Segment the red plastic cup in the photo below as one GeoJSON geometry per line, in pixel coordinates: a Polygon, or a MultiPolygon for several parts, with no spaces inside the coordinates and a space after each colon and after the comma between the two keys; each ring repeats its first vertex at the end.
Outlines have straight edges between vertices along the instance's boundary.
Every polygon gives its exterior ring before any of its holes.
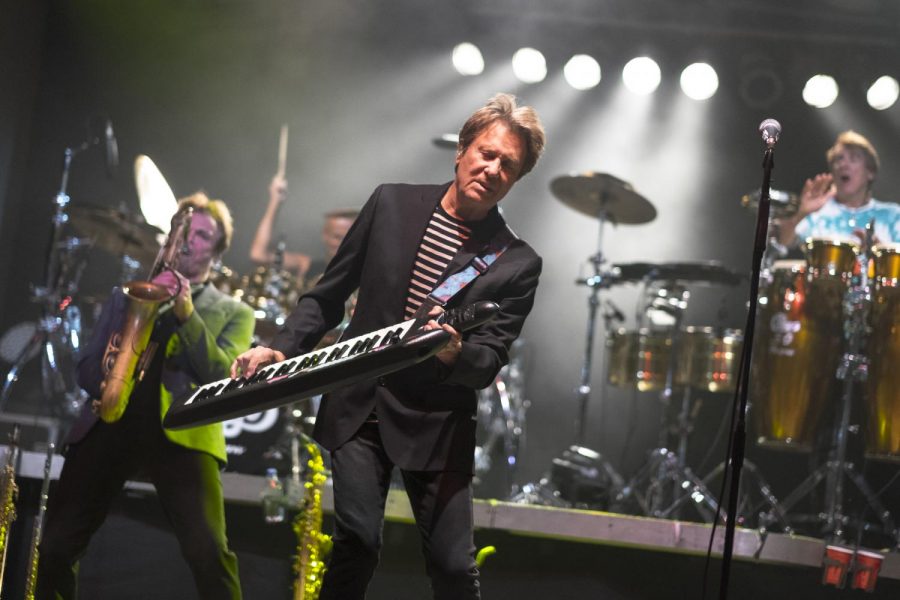
{"type": "Polygon", "coordinates": [[[825,585],[831,585],[840,588],[844,587],[854,553],[852,550],[838,546],[831,545],[827,545],[825,555],[823,559],[823,568],[822,583],[825,585]]]}
{"type": "Polygon", "coordinates": [[[852,582],[852,588],[872,592],[874,590],[881,564],[883,560],[883,556],[873,552],[858,550],[856,553],[856,564],[852,582]]]}

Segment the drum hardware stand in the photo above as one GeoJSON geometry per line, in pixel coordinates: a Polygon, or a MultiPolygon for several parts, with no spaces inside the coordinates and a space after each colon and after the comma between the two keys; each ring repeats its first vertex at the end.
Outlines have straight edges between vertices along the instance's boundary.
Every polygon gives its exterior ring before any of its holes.
{"type": "Polygon", "coordinates": [[[58,363],[59,357],[65,354],[75,355],[79,349],[81,329],[80,311],[72,302],[84,264],[78,265],[72,274],[66,260],[73,250],[77,250],[84,242],[79,238],[62,239],[62,229],[69,219],[65,209],[71,200],[66,191],[71,163],[75,155],[99,143],[99,137],[84,141],[78,148],[65,148],[63,169],[60,188],[54,199],[55,211],[51,225],[51,233],[45,261],[45,284],[34,288],[32,301],[41,304],[41,315],[35,333],[22,350],[5,377],[0,395],[0,411],[4,411],[20,372],[24,365],[39,351],[41,355],[41,376],[42,390],[46,400],[61,394],[66,402],[61,408],[62,416],[71,418],[76,415],[82,401],[86,396],[73,381],[66,381],[66,377],[75,374],[62,372],[58,363]]]}
{"type": "MultiPolygon", "coordinates": [[[[592,461],[606,476],[613,488],[610,492],[610,497],[617,497],[625,481],[610,463],[602,455],[584,447],[587,421],[587,409],[591,394],[591,374],[597,317],[597,312],[600,305],[599,292],[616,282],[616,275],[601,268],[605,260],[602,252],[604,227],[610,216],[601,208],[598,218],[597,252],[588,259],[593,269],[593,276],[575,282],[588,286],[590,290],[588,301],[588,320],[580,382],[576,392],[579,407],[578,418],[576,425],[576,445],[570,447],[570,451],[592,457],[592,461]]],[[[603,316],[607,329],[612,316],[612,311],[606,311],[603,316]]],[[[606,205],[604,200],[600,206],[606,205]]]]}
{"type": "MultiPolygon", "coordinates": [[[[600,306],[599,291],[617,283],[618,277],[615,272],[602,269],[605,260],[602,252],[604,227],[610,216],[602,207],[597,216],[599,222],[597,240],[597,252],[588,258],[593,268],[593,276],[576,280],[576,284],[586,285],[590,290],[588,301],[588,319],[580,381],[576,393],[578,404],[578,414],[575,425],[575,442],[563,455],[553,460],[553,464],[582,477],[606,481],[610,487],[608,491],[611,499],[620,498],[624,483],[624,479],[606,458],[596,451],[583,446],[585,440],[587,419],[587,409],[591,394],[591,379],[597,312],[600,306]]],[[[536,484],[526,484],[510,499],[514,502],[536,503],[553,506],[568,506],[567,500],[562,498],[559,490],[550,477],[545,476],[536,484]]],[[[618,310],[607,310],[603,314],[607,327],[611,318],[616,318],[618,310]]],[[[608,506],[600,508],[608,511],[614,508],[608,506]]],[[[601,207],[606,204],[605,199],[601,197],[601,207]]]]}
{"type": "Polygon", "coordinates": [[[524,343],[519,339],[514,342],[510,354],[510,362],[496,376],[493,385],[479,392],[477,416],[487,431],[487,437],[481,444],[476,446],[474,462],[475,470],[475,481],[478,481],[494,467],[492,455],[497,448],[502,450],[506,498],[512,497],[520,491],[516,483],[516,472],[525,437],[525,414],[530,403],[522,397],[521,372],[520,359],[517,355],[524,343]],[[482,409],[487,406],[487,413],[482,409]]]}
{"type": "MultiPolygon", "coordinates": [[[[654,308],[663,310],[674,318],[665,385],[660,394],[660,400],[663,407],[659,446],[651,451],[648,462],[629,482],[624,485],[616,499],[618,504],[627,502],[630,497],[634,497],[644,515],[662,518],[677,516],[677,511],[683,503],[683,498],[690,497],[704,520],[711,521],[712,515],[709,510],[716,511],[718,506],[705,484],[686,464],[687,439],[692,429],[690,388],[685,387],[682,397],[682,404],[677,420],[678,447],[675,452],[668,448],[669,427],[666,422],[674,390],[674,377],[680,343],[682,318],[690,295],[687,290],[681,288],[680,293],[668,297],[664,306],[654,303],[654,308]],[[667,484],[672,485],[672,495],[668,496],[667,484]],[[677,498],[679,490],[687,491],[686,495],[677,498]],[[670,498],[674,501],[668,507],[664,503],[670,498]],[[646,484],[645,494],[639,491],[646,484]]],[[[654,277],[650,273],[648,281],[654,277]]]]}
{"type": "MultiPolygon", "coordinates": [[[[769,511],[757,513],[758,529],[763,533],[767,532],[773,523],[778,523],[784,533],[790,534],[794,532],[789,524],[785,510],[772,491],[771,487],[763,477],[755,464],[745,459],[744,464],[747,475],[751,477],[755,488],[762,498],[763,503],[769,507],[769,511]]],[[[725,472],[725,462],[718,465],[701,480],[708,490],[710,483],[725,472]]],[[[685,494],[676,500],[670,508],[664,511],[666,517],[671,510],[690,499],[696,500],[694,494],[685,494]]],[[[744,512],[751,513],[758,509],[752,506],[747,506],[744,512]]],[[[741,496],[743,502],[747,502],[749,498],[745,491],[741,496]]],[[[746,478],[742,483],[747,483],[746,478]]]]}

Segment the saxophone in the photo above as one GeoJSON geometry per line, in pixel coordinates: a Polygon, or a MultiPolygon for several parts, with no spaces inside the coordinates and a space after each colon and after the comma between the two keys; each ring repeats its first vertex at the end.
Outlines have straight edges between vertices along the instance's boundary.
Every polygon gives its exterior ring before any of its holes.
{"type": "Polygon", "coordinates": [[[326,480],[324,465],[320,451],[315,443],[303,436],[306,440],[305,445],[309,458],[307,463],[309,475],[304,483],[304,494],[301,508],[291,525],[298,539],[298,546],[293,568],[295,576],[293,600],[318,600],[326,567],[325,559],[331,548],[331,537],[321,532],[322,518],[321,492],[326,480]]]}
{"type": "Polygon", "coordinates": [[[15,471],[18,453],[18,426],[16,425],[10,437],[10,442],[7,450],[6,463],[0,475],[0,592],[2,590],[8,547],[10,528],[12,523],[16,518],[16,503],[18,496],[18,487],[15,480],[15,471]]]}
{"type": "Polygon", "coordinates": [[[193,209],[189,207],[175,215],[172,228],[164,246],[160,249],[147,281],[130,281],[123,285],[123,291],[128,298],[128,305],[122,329],[113,333],[109,338],[102,362],[105,378],[101,385],[101,399],[93,401],[93,410],[104,421],[110,423],[118,421],[124,412],[136,381],[140,381],[155,352],[155,344],[150,344],[150,338],[160,305],[173,297],[164,286],[151,281],[164,270],[175,270],[179,253],[186,249],[193,209]]]}

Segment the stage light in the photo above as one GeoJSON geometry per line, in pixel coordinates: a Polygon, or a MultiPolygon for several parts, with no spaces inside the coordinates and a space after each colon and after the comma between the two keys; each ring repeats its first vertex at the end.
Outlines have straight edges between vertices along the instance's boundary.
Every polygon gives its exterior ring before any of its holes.
{"type": "Polygon", "coordinates": [[[867,100],[870,106],[877,110],[884,110],[892,106],[897,100],[900,95],[900,85],[897,80],[892,77],[886,75],[877,79],[869,88],[867,92],[867,100]]]}
{"type": "Polygon", "coordinates": [[[512,65],[514,73],[519,80],[526,83],[536,83],[542,81],[546,76],[547,72],[546,61],[542,53],[535,49],[531,48],[520,48],[514,55],[512,59],[512,65]]]}
{"type": "Polygon", "coordinates": [[[626,87],[633,93],[641,95],[647,95],[655,91],[659,85],[661,80],[661,73],[659,67],[655,61],[648,57],[637,57],[628,62],[623,69],[623,81],[626,87]]]}
{"type": "Polygon", "coordinates": [[[468,76],[478,75],[482,73],[485,65],[481,51],[473,44],[466,42],[457,45],[453,50],[452,55],[452,61],[455,68],[461,75],[468,76]]]}
{"type": "Polygon", "coordinates": [[[601,71],[600,66],[595,59],[588,55],[580,54],[572,57],[566,64],[564,68],[564,77],[570,86],[578,90],[586,90],[594,87],[599,84],[601,77],[601,71]]]}
{"type": "Polygon", "coordinates": [[[804,101],[808,104],[817,108],[825,108],[830,106],[834,103],[838,96],[839,92],[838,86],[834,78],[828,75],[819,74],[810,78],[805,85],[802,94],[804,101]]]}
{"type": "Polygon", "coordinates": [[[703,63],[694,63],[683,69],[680,79],[680,84],[683,91],[689,98],[696,100],[705,100],[713,96],[717,90],[718,86],[718,78],[715,70],[709,64],[703,63]]]}

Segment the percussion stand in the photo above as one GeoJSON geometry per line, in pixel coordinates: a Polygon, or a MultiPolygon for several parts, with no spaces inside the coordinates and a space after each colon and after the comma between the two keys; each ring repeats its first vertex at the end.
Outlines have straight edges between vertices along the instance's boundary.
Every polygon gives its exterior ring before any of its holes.
{"type": "Polygon", "coordinates": [[[41,379],[43,396],[48,399],[57,394],[65,395],[69,405],[62,407],[65,416],[74,416],[83,398],[81,390],[72,382],[66,382],[66,373],[62,373],[57,360],[65,353],[76,354],[80,343],[80,313],[71,303],[83,265],[76,269],[75,275],[70,277],[69,266],[62,259],[64,245],[67,252],[80,246],[62,238],[62,230],[68,219],[66,208],[70,200],[66,192],[71,162],[76,154],[99,142],[99,140],[88,140],[76,148],[66,148],[60,189],[54,198],[55,210],[51,225],[51,233],[45,261],[45,285],[34,288],[32,301],[42,304],[41,315],[35,333],[23,349],[5,377],[0,395],[0,412],[4,412],[14,384],[18,381],[19,372],[29,360],[40,351],[41,357],[41,379]]]}
{"type": "MultiPolygon", "coordinates": [[[[679,490],[688,490],[697,510],[706,521],[711,521],[718,506],[713,496],[700,478],[696,476],[686,464],[687,438],[692,429],[690,388],[686,387],[682,396],[682,403],[677,422],[678,447],[676,452],[668,448],[669,435],[668,414],[674,391],[674,377],[681,340],[680,334],[682,319],[690,294],[686,289],[681,288],[679,293],[666,295],[664,304],[654,303],[654,307],[674,317],[672,340],[664,387],[660,394],[660,401],[663,407],[661,419],[659,447],[651,450],[649,460],[622,489],[616,501],[625,502],[629,497],[634,496],[645,515],[666,519],[674,514],[684,502],[676,496],[679,490]],[[645,487],[646,492],[642,494],[639,490],[645,487]],[[664,504],[671,499],[672,505],[664,504]],[[672,491],[669,495],[669,485],[672,491]]],[[[655,277],[651,272],[646,279],[651,282],[655,277]]]]}

